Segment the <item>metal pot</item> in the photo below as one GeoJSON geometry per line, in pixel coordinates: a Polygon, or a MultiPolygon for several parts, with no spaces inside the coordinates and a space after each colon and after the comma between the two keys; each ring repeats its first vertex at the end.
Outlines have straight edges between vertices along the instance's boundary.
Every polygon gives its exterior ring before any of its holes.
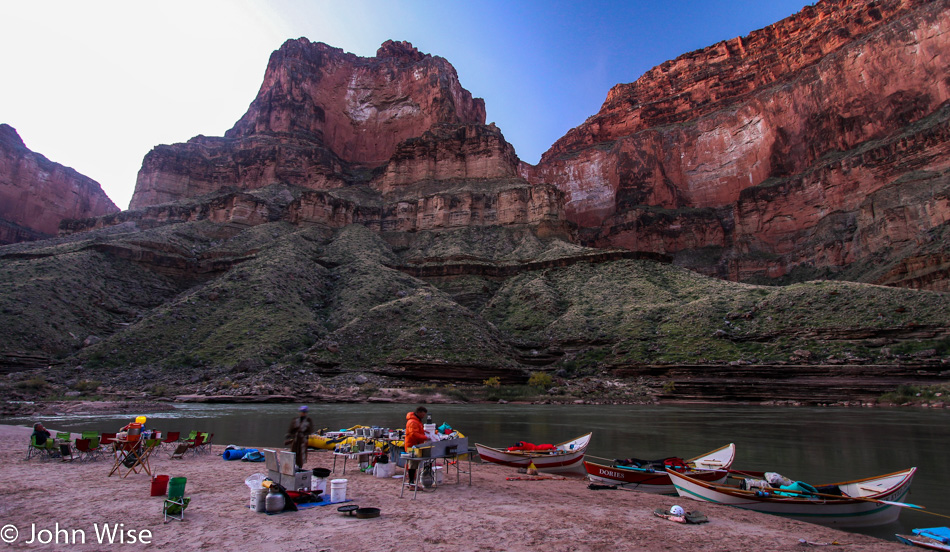
{"type": "Polygon", "coordinates": [[[356,510],[356,517],[362,519],[375,518],[380,516],[380,508],[374,508],[370,507],[368,508],[360,508],[356,510]]]}

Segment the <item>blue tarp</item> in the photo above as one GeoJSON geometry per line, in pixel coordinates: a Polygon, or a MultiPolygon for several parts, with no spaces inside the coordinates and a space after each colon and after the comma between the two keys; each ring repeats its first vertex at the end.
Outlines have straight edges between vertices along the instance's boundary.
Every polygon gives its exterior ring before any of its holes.
{"type": "Polygon", "coordinates": [[[933,528],[914,529],[913,533],[926,537],[928,537],[937,540],[946,544],[950,544],[950,528],[946,527],[937,527],[933,528]]]}

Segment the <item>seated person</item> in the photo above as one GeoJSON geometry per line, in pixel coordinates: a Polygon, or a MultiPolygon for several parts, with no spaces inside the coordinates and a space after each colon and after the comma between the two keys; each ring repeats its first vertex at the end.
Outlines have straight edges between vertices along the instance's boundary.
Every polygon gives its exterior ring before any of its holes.
{"type": "Polygon", "coordinates": [[[35,438],[35,442],[37,446],[42,447],[47,446],[47,439],[53,440],[51,434],[48,430],[46,430],[42,423],[38,422],[33,425],[34,430],[30,438],[35,438]]]}

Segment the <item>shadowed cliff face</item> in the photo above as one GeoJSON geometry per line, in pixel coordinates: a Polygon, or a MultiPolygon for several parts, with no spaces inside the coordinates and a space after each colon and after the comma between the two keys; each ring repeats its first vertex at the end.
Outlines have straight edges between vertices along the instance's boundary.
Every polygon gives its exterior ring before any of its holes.
{"type": "MultiPolygon", "coordinates": [[[[945,226],[950,219],[946,103],[950,96],[950,2],[913,0],[847,1],[824,1],[768,28],[682,56],[652,69],[634,83],[614,86],[601,110],[552,146],[537,167],[524,166],[521,171],[530,181],[552,183],[566,193],[566,218],[586,228],[586,243],[677,254],[677,262],[708,274],[740,280],[781,277],[799,270],[837,272],[854,263],[901,262],[887,254],[908,254],[928,231],[945,226]]],[[[928,263],[943,273],[935,278],[935,289],[948,289],[946,261],[928,263]]]]}
{"type": "Polygon", "coordinates": [[[115,212],[119,210],[103,191],[98,183],[68,167],[53,162],[26,147],[15,129],[5,124],[0,124],[0,245],[56,236],[61,220],[98,216],[115,212]]]}

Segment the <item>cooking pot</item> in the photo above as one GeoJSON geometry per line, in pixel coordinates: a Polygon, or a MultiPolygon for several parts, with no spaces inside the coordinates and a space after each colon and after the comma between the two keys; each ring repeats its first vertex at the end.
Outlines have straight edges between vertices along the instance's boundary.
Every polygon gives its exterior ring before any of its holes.
{"type": "Polygon", "coordinates": [[[362,519],[374,518],[379,517],[380,513],[380,508],[375,508],[370,507],[366,508],[358,508],[356,511],[356,517],[362,519]]]}

